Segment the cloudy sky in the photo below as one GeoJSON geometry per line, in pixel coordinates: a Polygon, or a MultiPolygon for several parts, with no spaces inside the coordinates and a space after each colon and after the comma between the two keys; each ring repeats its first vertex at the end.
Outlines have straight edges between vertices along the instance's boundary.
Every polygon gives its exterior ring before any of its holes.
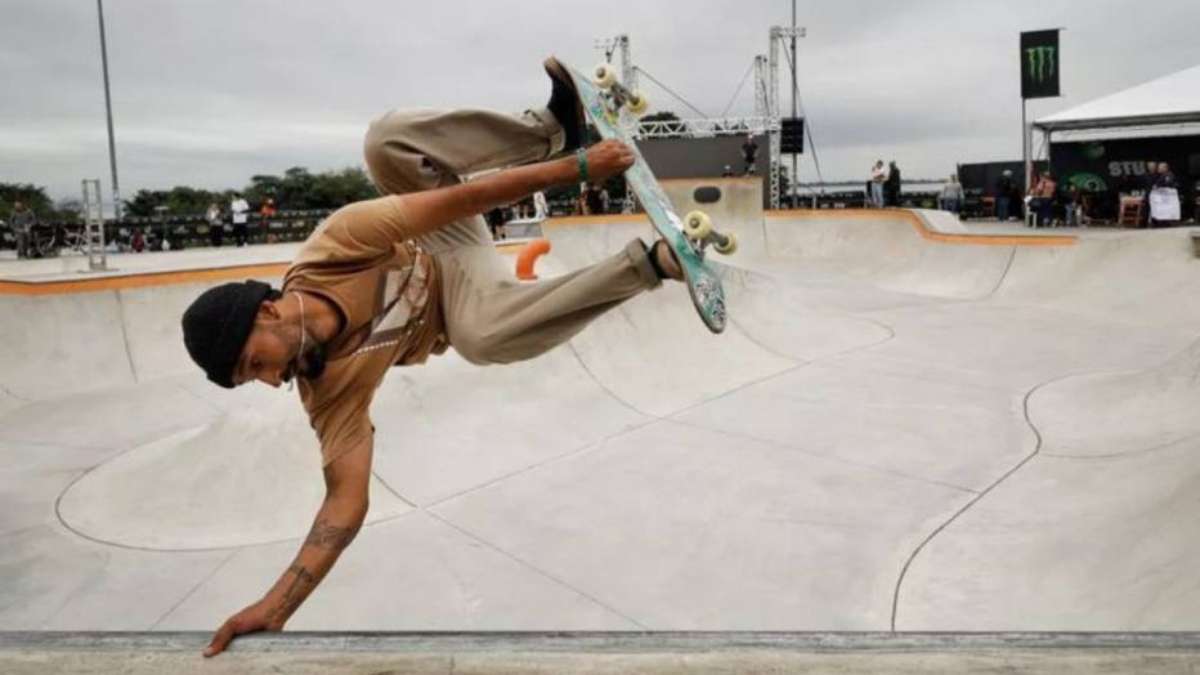
{"type": "MultiPolygon", "coordinates": [[[[594,39],[628,32],[637,64],[711,116],[724,110],[756,53],[766,53],[768,26],[790,22],[790,0],[605,0],[446,0],[420,3],[411,0],[107,0],[105,7],[122,193],[184,185],[214,188],[242,186],[255,173],[280,173],[291,165],[323,170],[360,165],[361,136],[369,120],[391,107],[478,106],[514,111],[544,103],[549,89],[539,61],[550,52],[583,68],[599,60],[594,39]]],[[[826,179],[860,179],[874,157],[897,158],[909,177],[948,175],[956,162],[1020,158],[1018,32],[1063,26],[1063,98],[1031,102],[1031,114],[1043,115],[1200,62],[1200,0],[1060,0],[799,0],[800,23],[809,30],[800,47],[800,88],[826,179]]],[[[109,180],[96,8],[93,0],[0,0],[0,181],[42,184],[56,197],[74,197],[84,176],[109,180]]],[[[686,110],[648,81],[643,86],[659,109],[686,110]]],[[[753,112],[752,82],[735,102],[730,115],[753,112]]],[[[815,179],[811,158],[803,159],[801,178],[815,179]]]]}

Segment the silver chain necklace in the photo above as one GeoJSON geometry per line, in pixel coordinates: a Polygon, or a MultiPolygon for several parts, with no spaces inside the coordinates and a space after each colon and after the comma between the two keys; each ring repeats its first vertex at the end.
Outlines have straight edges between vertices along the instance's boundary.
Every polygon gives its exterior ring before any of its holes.
{"type": "Polygon", "coordinates": [[[300,348],[297,357],[297,372],[293,374],[293,378],[289,384],[289,391],[293,390],[295,382],[299,375],[299,359],[303,357],[305,342],[306,332],[304,308],[303,297],[301,293],[297,292],[293,292],[298,299],[301,316],[301,337],[300,348]]]}

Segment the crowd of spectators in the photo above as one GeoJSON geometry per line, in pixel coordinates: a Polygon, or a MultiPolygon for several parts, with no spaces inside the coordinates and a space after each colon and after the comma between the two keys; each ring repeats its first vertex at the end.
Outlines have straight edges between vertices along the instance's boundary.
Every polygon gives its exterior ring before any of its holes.
{"type": "MultiPolygon", "coordinates": [[[[1167,162],[1148,162],[1145,175],[1129,177],[1109,193],[1095,193],[1082,189],[1076,184],[1061,184],[1050,170],[1034,174],[1030,189],[1024,200],[1029,214],[1029,225],[1037,227],[1050,227],[1064,225],[1068,227],[1083,226],[1096,218],[1106,216],[1122,225],[1140,227],[1169,227],[1179,224],[1182,219],[1182,203],[1178,179],[1167,162]],[[1105,200],[1115,202],[1111,204],[1100,204],[1105,200]]],[[[1002,222],[1009,218],[1008,208],[1001,209],[999,194],[1008,194],[1014,190],[1010,179],[1005,183],[1003,177],[996,187],[997,197],[997,216],[1002,222]]]]}
{"type": "MultiPolygon", "coordinates": [[[[273,198],[266,198],[254,210],[244,196],[237,194],[226,205],[211,201],[201,218],[182,216],[169,216],[163,219],[142,217],[125,218],[120,222],[107,224],[109,242],[121,250],[140,252],[151,250],[170,250],[183,246],[183,238],[195,245],[195,233],[200,233],[212,247],[222,247],[231,233],[237,246],[246,246],[251,239],[251,231],[257,222],[259,231],[254,238],[271,242],[277,237],[267,230],[280,228],[288,229],[297,214],[285,215],[279,223],[280,213],[273,198]],[[191,236],[183,229],[184,223],[198,223],[203,223],[191,236]]],[[[82,228],[79,224],[58,221],[40,222],[36,214],[25,202],[17,200],[8,213],[0,213],[0,228],[9,230],[19,258],[54,256],[71,240],[72,228],[82,228]]],[[[306,220],[312,217],[312,212],[302,212],[301,217],[306,220]]]]}

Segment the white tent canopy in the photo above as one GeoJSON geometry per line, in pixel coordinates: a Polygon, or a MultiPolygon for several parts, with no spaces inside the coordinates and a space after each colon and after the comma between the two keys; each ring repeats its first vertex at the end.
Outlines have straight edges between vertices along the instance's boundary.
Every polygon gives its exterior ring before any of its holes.
{"type": "Polygon", "coordinates": [[[1046,132],[1065,130],[1094,129],[1137,126],[1200,123],[1200,66],[1195,66],[1095,100],[1073,108],[1036,120],[1033,126],[1046,132]]]}

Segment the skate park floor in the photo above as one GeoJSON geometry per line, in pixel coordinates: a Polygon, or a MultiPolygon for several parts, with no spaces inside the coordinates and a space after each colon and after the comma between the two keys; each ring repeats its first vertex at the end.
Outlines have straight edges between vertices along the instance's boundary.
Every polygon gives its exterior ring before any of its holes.
{"type": "MultiPolygon", "coordinates": [[[[528,363],[477,369],[450,353],[423,366],[390,372],[371,409],[377,430],[370,516],[358,539],[280,637],[244,641],[242,664],[248,673],[293,646],[308,654],[396,652],[376,633],[458,635],[405,661],[414,672],[446,672],[446,653],[476,655],[472,672],[567,671],[582,652],[599,673],[695,665],[828,669],[829,663],[770,660],[816,657],[840,643],[864,670],[918,668],[902,655],[925,654],[952,673],[1025,665],[1025,650],[1055,646],[1070,654],[1056,672],[1095,672],[1103,658],[1122,653],[1128,667],[1184,668],[1200,643],[1200,547],[1195,517],[1200,496],[1200,283],[1188,228],[1145,232],[974,232],[933,213],[890,210],[766,214],[735,204],[719,216],[740,237],[739,255],[722,262],[732,322],[723,336],[708,335],[679,284],[644,294],[607,314],[568,344],[528,363]],[[567,634],[598,642],[529,647],[530,642],[567,634]],[[517,661],[489,661],[487,643],[517,661]],[[604,661],[617,652],[660,661],[604,661]]],[[[229,393],[205,382],[182,350],[178,316],[203,287],[252,272],[275,282],[292,248],[252,247],[211,274],[212,252],[163,253],[153,266],[191,270],[156,284],[131,270],[72,293],[72,269],[25,271],[1,263],[0,446],[0,664],[6,673],[46,666],[198,667],[198,647],[225,618],[261,596],[291,561],[323,496],[318,448],[293,392],[252,385],[229,393]]],[[[639,216],[550,221],[545,228],[554,250],[537,264],[542,276],[558,275],[616,253],[629,238],[651,234],[639,216]]],[[[346,672],[380,672],[349,659],[346,672]]]]}

